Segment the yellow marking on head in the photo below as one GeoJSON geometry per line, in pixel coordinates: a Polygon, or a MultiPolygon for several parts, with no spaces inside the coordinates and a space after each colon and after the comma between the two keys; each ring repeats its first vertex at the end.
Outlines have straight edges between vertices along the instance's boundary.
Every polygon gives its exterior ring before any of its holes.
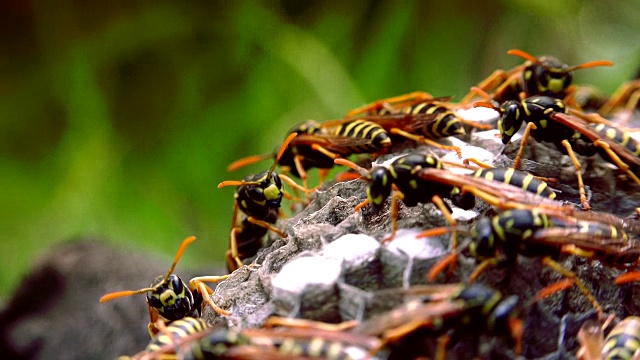
{"type": "Polygon", "coordinates": [[[161,301],[163,305],[171,305],[175,304],[177,300],[177,296],[175,292],[172,290],[164,290],[160,295],[160,301],[161,301]]]}
{"type": "MultiPolygon", "coordinates": [[[[273,200],[277,199],[280,195],[280,189],[274,184],[272,184],[263,190],[263,193],[265,197],[265,199],[269,200],[273,200]]],[[[261,205],[265,203],[263,201],[261,205]]]]}
{"type": "Polygon", "coordinates": [[[565,82],[561,79],[551,79],[548,84],[548,89],[553,92],[555,93],[559,93],[563,91],[565,82]]]}

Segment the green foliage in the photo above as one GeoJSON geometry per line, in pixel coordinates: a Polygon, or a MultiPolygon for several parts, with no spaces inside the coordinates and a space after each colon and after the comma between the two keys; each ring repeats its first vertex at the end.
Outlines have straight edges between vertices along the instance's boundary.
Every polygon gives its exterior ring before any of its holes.
{"type": "Polygon", "coordinates": [[[512,1],[475,3],[471,2],[379,1],[366,3],[271,1],[153,3],[122,1],[102,3],[50,2],[29,8],[16,1],[0,17],[12,36],[2,44],[2,54],[11,54],[0,62],[5,74],[0,82],[0,119],[1,219],[0,261],[9,271],[0,272],[0,295],[8,295],[37,254],[45,251],[54,243],[84,236],[97,236],[113,242],[173,254],[184,237],[194,234],[200,239],[186,253],[186,262],[205,264],[222,260],[229,232],[233,189],[216,190],[215,185],[225,179],[238,179],[268,167],[267,162],[230,174],[224,172],[228,163],[242,156],[272,151],[288,128],[300,120],[337,118],[365,102],[422,89],[438,96],[453,95],[458,99],[472,85],[498,67],[509,68],[522,61],[504,54],[509,48],[521,48],[533,54],[554,54],[570,64],[606,58],[619,64],[615,68],[588,70],[576,77],[579,82],[592,81],[608,92],[637,71],[639,51],[635,37],[640,31],[633,2],[595,2],[566,1],[550,6],[543,2],[512,1]]]}

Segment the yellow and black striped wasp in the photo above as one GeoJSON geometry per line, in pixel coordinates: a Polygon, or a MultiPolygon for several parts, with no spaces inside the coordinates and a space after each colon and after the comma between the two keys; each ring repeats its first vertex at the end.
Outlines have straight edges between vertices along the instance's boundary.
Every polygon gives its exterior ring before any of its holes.
{"type": "MultiPolygon", "coordinates": [[[[371,184],[367,189],[367,199],[355,207],[356,212],[370,203],[377,209],[381,208],[387,198],[392,195],[391,210],[392,234],[383,241],[390,241],[394,236],[397,230],[398,200],[402,200],[405,205],[410,207],[422,203],[432,202],[440,210],[447,221],[452,227],[456,227],[456,221],[451,214],[451,209],[442,199],[449,198],[453,204],[463,209],[471,209],[475,204],[475,198],[461,191],[462,187],[470,187],[482,197],[486,194],[478,192],[482,189],[495,196],[504,196],[508,194],[509,188],[504,188],[505,184],[516,188],[516,192],[522,197],[520,189],[535,197],[536,205],[545,199],[551,201],[555,198],[555,194],[544,181],[535,178],[527,173],[511,169],[497,168],[478,170],[473,176],[454,174],[444,169],[440,160],[430,154],[413,153],[396,158],[387,166],[378,166],[369,171],[345,159],[337,159],[336,163],[347,166],[361,173],[363,178],[371,184]],[[440,175],[447,174],[436,179],[423,175],[431,170],[440,175]],[[486,188],[474,186],[478,181],[494,185],[486,188]]],[[[457,243],[454,230],[453,247],[457,243]]]]}
{"type": "MultiPolygon", "coordinates": [[[[288,134],[299,133],[296,137],[292,139],[284,151],[279,151],[275,153],[276,163],[280,166],[282,171],[303,179],[305,188],[307,186],[307,169],[318,168],[323,170],[322,176],[326,176],[326,171],[334,166],[333,159],[340,157],[347,157],[353,154],[374,153],[383,151],[391,145],[391,140],[385,130],[374,122],[371,121],[366,117],[356,119],[329,121],[321,123],[311,120],[298,124],[289,130],[288,134]]],[[[252,163],[269,158],[269,154],[252,156],[238,160],[229,165],[228,170],[232,171],[252,163]]]]}
{"type": "Polygon", "coordinates": [[[456,221],[451,215],[451,209],[441,198],[450,197],[454,188],[445,184],[436,184],[423,181],[415,175],[425,168],[443,168],[441,163],[434,155],[413,153],[395,158],[388,166],[378,166],[369,171],[345,159],[336,159],[335,163],[347,166],[361,173],[364,179],[370,183],[367,189],[367,199],[355,207],[356,212],[368,204],[373,205],[375,209],[380,209],[388,197],[392,195],[391,209],[392,231],[391,235],[382,241],[386,242],[393,239],[397,230],[398,200],[402,200],[405,205],[410,207],[415,206],[419,203],[425,203],[432,202],[442,213],[451,226],[456,226],[456,221]]]}
{"type": "Polygon", "coordinates": [[[457,106],[449,102],[451,97],[434,98],[431,94],[424,92],[415,92],[377,101],[353,110],[348,113],[347,119],[360,114],[365,114],[373,116],[370,120],[380,125],[392,135],[409,139],[418,143],[422,143],[447,150],[455,150],[460,156],[460,148],[453,146],[446,146],[434,141],[445,137],[465,135],[464,124],[481,129],[491,129],[490,125],[477,123],[463,118],[456,113],[457,106]]]}
{"type": "Polygon", "coordinates": [[[293,188],[307,192],[306,188],[302,187],[286,176],[275,172],[275,167],[292,140],[298,135],[294,132],[288,136],[276,156],[276,160],[269,170],[249,177],[241,181],[228,180],[218,184],[218,188],[229,186],[239,186],[235,194],[234,208],[232,219],[232,227],[229,242],[229,248],[226,254],[227,266],[230,273],[243,265],[243,260],[255,256],[263,246],[263,237],[268,231],[272,231],[284,238],[288,235],[272,225],[278,220],[281,203],[284,193],[283,180],[293,188]],[[246,215],[238,225],[239,211],[246,215]]]}
{"type": "Polygon", "coordinates": [[[166,324],[188,317],[200,318],[204,303],[208,304],[220,315],[231,315],[228,311],[221,309],[210,299],[211,289],[206,286],[204,282],[218,282],[224,280],[228,276],[205,276],[192,278],[187,286],[177,275],[172,273],[187,246],[197,239],[193,235],[183,240],[171,266],[166,274],[156,278],[150,287],[137,290],[128,290],[115,292],[104,295],[99,301],[103,303],[118,298],[139,294],[147,294],[146,299],[149,307],[150,321],[148,328],[152,337],[159,331],[155,322],[159,320],[166,324]]]}
{"type": "MultiPolygon", "coordinates": [[[[518,255],[541,258],[544,265],[572,280],[587,297],[600,314],[602,309],[589,290],[574,273],[558,264],[555,259],[563,253],[600,261],[607,265],[617,267],[626,267],[636,265],[640,256],[640,241],[629,236],[623,229],[613,225],[605,217],[606,222],[580,219],[563,214],[559,211],[541,208],[535,209],[516,209],[504,211],[491,218],[481,218],[472,230],[472,241],[468,247],[471,256],[481,262],[468,279],[472,282],[486,269],[493,266],[514,266],[518,255]]],[[[436,277],[438,269],[444,268],[449,259],[445,259],[442,264],[437,264],[430,275],[431,280],[436,277]]]]}
{"type": "MultiPolygon", "coordinates": [[[[414,338],[405,345],[401,343],[422,329],[431,334],[438,335],[448,332],[452,337],[445,335],[439,338],[435,353],[437,359],[444,359],[447,345],[463,336],[477,337],[486,334],[499,337],[507,338],[517,354],[521,353],[524,327],[521,318],[522,309],[517,295],[505,296],[500,292],[485,285],[446,284],[442,294],[409,301],[385,313],[381,314],[361,323],[352,329],[352,333],[378,337],[382,340],[380,347],[387,347],[400,343],[396,350],[400,352],[407,347],[410,354],[403,353],[402,357],[416,357],[435,354],[429,349],[420,349],[419,344],[425,342],[414,338]]],[[[417,335],[423,337],[430,335],[423,332],[417,335]]]]}
{"type": "MultiPolygon", "coordinates": [[[[547,96],[532,96],[520,101],[510,100],[505,102],[498,108],[488,103],[480,102],[473,105],[492,108],[501,114],[498,126],[504,145],[509,143],[511,139],[520,128],[525,121],[527,124],[513,168],[519,168],[528,139],[532,135],[538,142],[550,142],[562,153],[569,155],[574,166],[579,188],[581,202],[584,210],[590,209],[587,199],[581,172],[583,168],[574,153],[586,156],[591,156],[599,152],[604,154],[604,159],[611,162],[627,173],[633,180],[640,184],[638,177],[634,174],[640,167],[640,145],[627,134],[603,122],[595,124],[586,121],[591,118],[586,115],[579,117],[568,114],[569,110],[561,100],[547,96]],[[624,157],[624,162],[619,158],[624,157]]],[[[574,115],[580,113],[571,111],[574,115]]]]}
{"type": "Polygon", "coordinates": [[[146,349],[130,358],[135,360],[160,359],[207,360],[220,359],[262,359],[285,360],[321,359],[333,360],[352,359],[375,359],[367,355],[371,350],[379,347],[380,342],[376,337],[354,334],[344,331],[309,328],[269,328],[234,330],[218,326],[209,327],[195,319],[187,318],[180,327],[171,325],[164,329],[163,338],[159,336],[148,345],[146,349]]]}
{"type": "Polygon", "coordinates": [[[545,56],[537,58],[521,50],[513,49],[506,53],[520,57],[528,61],[507,71],[497,70],[475,87],[463,98],[462,103],[468,103],[472,101],[478,88],[490,94],[491,99],[500,103],[510,100],[519,100],[523,97],[538,95],[548,96],[558,99],[565,99],[576,90],[571,90],[572,72],[576,70],[601,66],[612,66],[613,62],[604,60],[594,61],[575,66],[569,66],[552,56],[545,56]]]}
{"type": "Polygon", "coordinates": [[[585,322],[578,333],[578,340],[582,344],[576,355],[579,360],[611,360],[615,359],[624,360],[635,360],[640,359],[640,317],[634,316],[629,316],[621,321],[611,329],[611,330],[605,339],[603,332],[609,322],[605,322],[602,326],[595,322],[589,321],[585,322]]]}

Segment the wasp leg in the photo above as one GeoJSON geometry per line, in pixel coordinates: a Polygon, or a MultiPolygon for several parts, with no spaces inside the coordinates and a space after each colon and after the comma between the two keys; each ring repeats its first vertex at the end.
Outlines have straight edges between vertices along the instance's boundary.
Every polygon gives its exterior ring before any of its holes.
{"type": "Polygon", "coordinates": [[[635,95],[640,93],[637,91],[640,90],[640,82],[637,80],[634,81],[628,82],[621,86],[598,111],[599,114],[606,115],[611,114],[615,108],[620,107],[626,100],[626,108],[632,110],[634,109],[637,104],[639,94],[635,99],[635,103],[631,102],[631,98],[635,95]],[[631,105],[633,107],[628,107],[631,105]]]}
{"type": "Polygon", "coordinates": [[[449,146],[440,144],[432,140],[430,140],[421,135],[412,134],[397,128],[391,128],[390,133],[402,136],[418,143],[422,143],[446,150],[451,151],[455,151],[460,158],[461,156],[461,148],[454,146],[449,146]]]}
{"type": "Polygon", "coordinates": [[[463,123],[471,127],[481,130],[490,130],[494,129],[494,127],[488,124],[486,124],[478,122],[472,120],[468,120],[458,116],[458,120],[463,123]]]}
{"type": "Polygon", "coordinates": [[[435,360],[446,360],[446,354],[448,345],[451,339],[451,337],[447,334],[442,334],[444,335],[439,336],[437,340],[437,344],[436,353],[434,357],[435,360]]]}
{"type": "Polygon", "coordinates": [[[303,186],[308,189],[308,175],[302,164],[302,159],[303,161],[304,157],[300,155],[295,155],[294,158],[294,163],[296,167],[296,169],[300,177],[303,181],[303,186]]]}
{"type": "Polygon", "coordinates": [[[416,235],[416,238],[431,237],[440,236],[452,231],[453,230],[449,227],[436,227],[438,228],[434,228],[426,230],[416,235]]]}
{"type": "Polygon", "coordinates": [[[343,172],[336,175],[335,180],[337,182],[343,182],[360,179],[362,178],[362,176],[356,173],[352,172],[343,172]]]}
{"type": "Polygon", "coordinates": [[[365,206],[368,204],[369,204],[369,199],[366,199],[363,201],[354,208],[354,213],[359,211],[365,206]]]}
{"type": "Polygon", "coordinates": [[[358,321],[354,320],[346,321],[336,324],[327,323],[318,321],[303,319],[279,317],[280,316],[271,316],[266,321],[264,325],[266,327],[284,326],[292,328],[313,329],[317,329],[329,331],[344,331],[349,330],[358,325],[358,321]]]}
{"type": "Polygon", "coordinates": [[[539,301],[545,298],[562,290],[569,288],[575,284],[575,279],[571,278],[566,278],[548,286],[544,288],[538,292],[535,298],[539,301]]]}
{"type": "MultiPolygon", "coordinates": [[[[230,235],[229,244],[229,249],[226,253],[226,258],[228,269],[232,272],[236,270],[244,265],[240,257],[236,236],[236,233],[243,229],[238,226],[234,226],[231,231],[230,235]]],[[[256,219],[252,217],[248,217],[247,220],[251,223],[262,227],[277,234],[281,237],[286,239],[287,234],[271,225],[271,224],[265,221],[256,219]]],[[[237,212],[237,206],[234,206],[234,219],[236,218],[237,212]]]]}
{"type": "Polygon", "coordinates": [[[604,313],[602,307],[592,294],[574,272],[567,269],[549,257],[545,257],[542,262],[546,266],[553,270],[570,279],[574,279],[576,285],[583,293],[591,303],[595,310],[597,311],[599,318],[603,318],[604,313]]]}
{"type": "Polygon", "coordinates": [[[494,267],[499,265],[500,264],[500,260],[496,258],[489,258],[491,259],[486,259],[482,261],[470,275],[469,278],[469,282],[470,284],[474,283],[478,276],[479,276],[484,272],[490,267],[494,267]]]}
{"type": "MultiPolygon", "coordinates": [[[[397,232],[397,220],[399,209],[398,200],[404,200],[404,194],[399,191],[395,190],[392,195],[391,206],[391,212],[390,214],[392,222],[392,232],[389,237],[384,238],[381,242],[383,244],[389,243],[394,239],[397,232]]],[[[369,200],[364,200],[367,201],[369,200]]]]}
{"type": "Polygon", "coordinates": [[[198,289],[203,299],[217,314],[227,316],[231,315],[230,312],[221,308],[214,303],[210,296],[214,291],[203,282],[218,282],[227,279],[229,275],[224,276],[207,276],[192,278],[190,281],[190,287],[198,289]]]}
{"type": "MultiPolygon", "coordinates": [[[[306,186],[302,186],[298,184],[292,179],[290,177],[283,174],[279,174],[281,180],[288,184],[296,195],[296,199],[292,197],[288,199],[298,202],[304,202],[305,205],[308,205],[309,201],[308,198],[308,194],[314,192],[316,188],[312,189],[308,189],[306,186]],[[302,191],[304,195],[304,201],[298,197],[298,191],[302,191]]],[[[285,191],[284,195],[285,197],[288,195],[285,191]]]]}
{"type": "Polygon", "coordinates": [[[524,152],[525,147],[528,142],[530,135],[531,130],[536,130],[537,128],[535,124],[531,122],[529,122],[522,137],[520,147],[514,161],[513,168],[515,169],[519,169],[522,159],[524,152]]]}
{"type": "Polygon", "coordinates": [[[319,183],[317,187],[318,188],[324,184],[329,174],[329,170],[327,169],[320,169],[319,172],[319,183]]]}
{"type": "Polygon", "coordinates": [[[387,109],[393,111],[400,108],[417,104],[434,98],[431,94],[425,92],[418,91],[410,93],[380,100],[352,110],[348,112],[347,117],[348,119],[361,114],[372,113],[376,113],[383,109],[387,109]]]}
{"type": "Polygon", "coordinates": [[[452,236],[452,249],[455,251],[457,248],[457,221],[453,217],[447,206],[439,195],[434,195],[431,200],[434,204],[441,212],[446,221],[448,222],[451,228],[452,236]]]}
{"type": "Polygon", "coordinates": [[[614,283],[617,285],[619,285],[631,282],[639,281],[640,279],[640,271],[629,271],[616,277],[614,283]]]}
{"type": "Polygon", "coordinates": [[[236,237],[236,233],[240,228],[236,227],[231,230],[229,244],[229,249],[226,253],[226,258],[227,266],[230,272],[232,272],[238,269],[244,265],[241,259],[240,260],[238,249],[236,237]]]}
{"type": "Polygon", "coordinates": [[[494,166],[490,165],[475,158],[466,158],[463,160],[463,164],[468,165],[470,164],[468,163],[473,163],[477,165],[481,168],[487,169],[494,168],[494,166]]]}
{"type": "Polygon", "coordinates": [[[159,331],[155,324],[158,321],[162,321],[164,320],[160,319],[158,314],[150,305],[148,308],[150,321],[148,324],[148,331],[151,338],[153,339],[159,331]]]}
{"type": "Polygon", "coordinates": [[[428,275],[428,281],[433,282],[442,271],[446,268],[448,268],[454,264],[457,260],[458,252],[452,252],[437,263],[429,270],[428,275]]]}
{"type": "Polygon", "coordinates": [[[640,185],[640,180],[637,175],[632,172],[627,164],[622,161],[619,157],[610,147],[607,143],[601,140],[596,140],[593,144],[603,148],[614,164],[621,170],[625,172],[629,176],[638,184],[640,185]]]}
{"type": "Polygon", "coordinates": [[[267,229],[268,230],[274,232],[283,238],[287,238],[288,236],[286,233],[277,228],[273,226],[268,222],[261,220],[256,219],[252,217],[248,217],[247,220],[252,223],[267,229]]]}
{"type": "Polygon", "coordinates": [[[471,88],[469,93],[466,94],[461,101],[462,104],[466,104],[470,102],[478,93],[477,88],[485,92],[488,90],[494,89],[498,87],[502,84],[506,82],[509,77],[506,71],[500,69],[496,70],[479,84],[471,88]]]}
{"type": "Polygon", "coordinates": [[[575,168],[576,175],[578,180],[580,198],[583,210],[590,210],[591,208],[588,202],[585,189],[581,171],[582,171],[582,167],[575,154],[568,140],[562,140],[562,144],[566,149],[568,154],[575,168]]]}

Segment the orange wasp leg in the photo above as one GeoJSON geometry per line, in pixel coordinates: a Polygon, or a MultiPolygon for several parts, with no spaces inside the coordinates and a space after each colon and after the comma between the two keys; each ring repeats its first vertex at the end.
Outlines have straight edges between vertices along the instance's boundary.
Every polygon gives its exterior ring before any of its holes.
{"type": "Polygon", "coordinates": [[[583,210],[590,210],[591,208],[587,200],[586,193],[582,176],[582,167],[575,154],[568,140],[562,140],[562,145],[566,148],[568,156],[570,157],[573,164],[575,168],[576,176],[578,180],[580,198],[583,210]]]}

